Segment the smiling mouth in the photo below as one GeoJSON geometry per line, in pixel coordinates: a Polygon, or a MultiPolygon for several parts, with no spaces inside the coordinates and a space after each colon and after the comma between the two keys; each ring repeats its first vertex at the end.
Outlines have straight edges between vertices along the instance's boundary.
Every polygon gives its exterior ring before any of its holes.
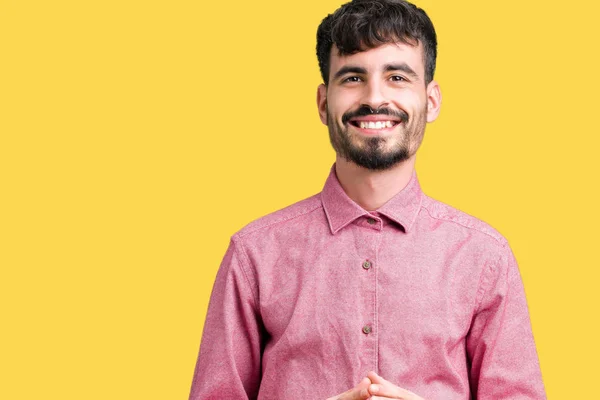
{"type": "Polygon", "coordinates": [[[389,120],[375,121],[367,121],[351,120],[349,123],[354,126],[363,129],[388,129],[393,127],[400,123],[400,121],[389,120]]]}

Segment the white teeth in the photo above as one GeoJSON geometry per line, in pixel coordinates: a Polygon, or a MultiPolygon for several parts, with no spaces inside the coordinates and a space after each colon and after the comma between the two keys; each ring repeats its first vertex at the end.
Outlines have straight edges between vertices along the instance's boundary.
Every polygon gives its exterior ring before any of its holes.
{"type": "Polygon", "coordinates": [[[375,121],[377,122],[369,121],[360,121],[358,126],[362,129],[380,129],[389,128],[393,126],[393,122],[388,120],[389,121],[375,121]]]}

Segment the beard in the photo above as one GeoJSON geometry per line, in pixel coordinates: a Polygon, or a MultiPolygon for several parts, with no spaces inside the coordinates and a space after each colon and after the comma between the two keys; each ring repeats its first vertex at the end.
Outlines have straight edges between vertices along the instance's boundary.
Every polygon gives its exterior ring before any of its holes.
{"type": "Polygon", "coordinates": [[[403,111],[398,111],[382,108],[375,111],[366,106],[361,106],[358,110],[345,113],[342,117],[342,126],[331,118],[331,113],[327,113],[328,128],[331,145],[339,156],[369,170],[385,170],[405,161],[415,154],[423,139],[426,123],[426,108],[409,119],[408,114],[403,111]],[[397,116],[403,121],[392,129],[401,131],[392,136],[382,137],[378,136],[370,137],[365,137],[355,132],[350,132],[350,119],[359,116],[378,114],[397,116]]]}

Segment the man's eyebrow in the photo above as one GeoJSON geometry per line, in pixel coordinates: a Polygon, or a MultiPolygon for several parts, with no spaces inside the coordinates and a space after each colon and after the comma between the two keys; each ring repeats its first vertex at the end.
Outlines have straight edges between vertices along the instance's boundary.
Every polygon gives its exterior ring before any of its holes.
{"type": "Polygon", "coordinates": [[[405,63],[400,63],[402,64],[387,64],[384,69],[386,72],[395,71],[401,71],[409,75],[414,79],[419,79],[418,75],[409,65],[405,63]]]}
{"type": "Polygon", "coordinates": [[[348,73],[366,74],[367,70],[364,68],[356,66],[345,66],[336,72],[336,73],[333,78],[333,80],[335,80],[344,75],[348,73]]]}
{"type": "MultiPolygon", "coordinates": [[[[408,64],[404,63],[398,64],[388,64],[384,66],[384,71],[387,72],[396,71],[400,71],[405,73],[409,75],[414,79],[419,79],[418,75],[408,64]]],[[[344,75],[350,73],[363,74],[367,74],[367,70],[365,68],[356,66],[344,66],[334,74],[333,81],[344,75]]]]}

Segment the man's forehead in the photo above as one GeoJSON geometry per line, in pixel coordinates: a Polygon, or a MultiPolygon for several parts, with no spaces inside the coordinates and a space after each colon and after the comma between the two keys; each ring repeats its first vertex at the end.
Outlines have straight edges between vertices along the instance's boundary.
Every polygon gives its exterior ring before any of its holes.
{"type": "Polygon", "coordinates": [[[419,42],[414,45],[400,42],[392,42],[373,48],[366,49],[352,54],[339,54],[339,50],[335,44],[332,47],[330,58],[330,72],[334,74],[339,69],[348,64],[355,64],[368,70],[382,68],[384,65],[392,63],[406,63],[422,76],[424,73],[424,50],[422,44],[419,42]]]}

